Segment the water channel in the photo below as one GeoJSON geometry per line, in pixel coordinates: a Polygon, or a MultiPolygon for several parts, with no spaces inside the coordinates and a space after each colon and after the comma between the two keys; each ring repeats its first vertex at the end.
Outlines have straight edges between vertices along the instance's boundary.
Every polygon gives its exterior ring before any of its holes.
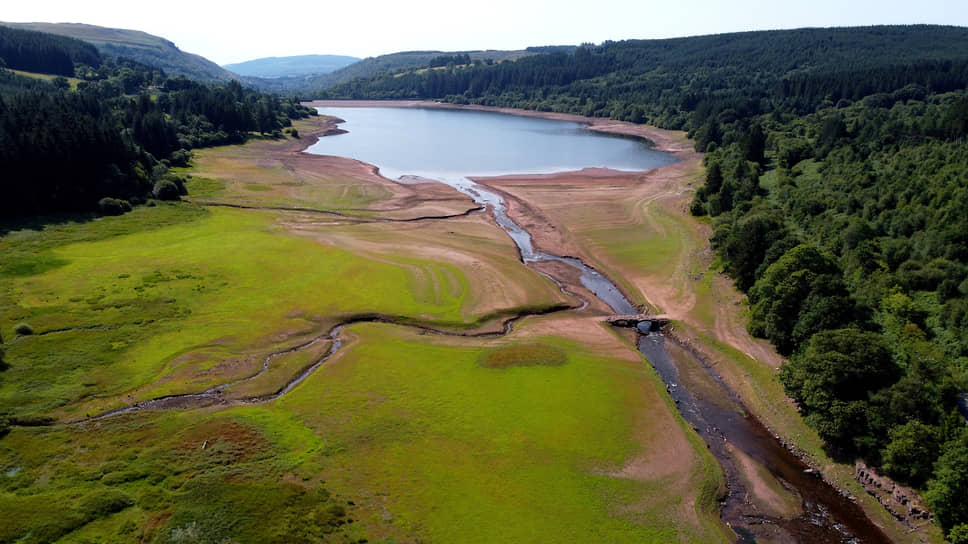
{"type": "MultiPolygon", "coordinates": [[[[496,221],[516,243],[524,263],[552,260],[563,262],[580,270],[582,283],[619,315],[639,313],[608,278],[576,259],[535,251],[530,234],[508,217],[502,197],[468,177],[519,173],[551,173],[595,167],[640,171],[675,163],[675,157],[651,150],[645,142],[607,136],[586,130],[579,124],[482,112],[387,108],[319,108],[321,113],[346,119],[347,134],[323,138],[307,152],[350,157],[378,166],[385,177],[396,180],[408,175],[438,180],[448,184],[492,210],[496,221]]],[[[638,347],[662,378],[685,419],[698,431],[726,472],[728,491],[722,502],[722,517],[736,533],[739,542],[881,543],[890,541],[857,506],[820,478],[787,449],[754,418],[701,358],[657,332],[639,333],[638,347]],[[738,465],[751,460],[800,504],[793,514],[777,512],[773,505],[760,503],[738,465]]]]}

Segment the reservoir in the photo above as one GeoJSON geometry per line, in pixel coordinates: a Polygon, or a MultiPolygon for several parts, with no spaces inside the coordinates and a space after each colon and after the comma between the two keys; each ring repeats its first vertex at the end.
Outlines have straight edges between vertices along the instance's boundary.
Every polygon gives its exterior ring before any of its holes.
{"type": "Polygon", "coordinates": [[[320,113],[341,118],[347,121],[340,126],[349,133],[324,137],[308,149],[308,153],[348,157],[378,166],[383,176],[393,179],[408,175],[447,180],[457,178],[512,174],[552,173],[578,170],[588,167],[604,167],[617,170],[644,171],[674,163],[677,159],[670,154],[654,150],[642,140],[610,135],[589,130],[580,123],[523,117],[489,112],[408,108],[318,108],[320,113]]]}

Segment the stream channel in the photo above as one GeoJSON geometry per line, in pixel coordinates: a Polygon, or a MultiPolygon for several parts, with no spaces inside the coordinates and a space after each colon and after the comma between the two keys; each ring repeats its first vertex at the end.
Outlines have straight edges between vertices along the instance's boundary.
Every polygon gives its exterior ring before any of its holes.
{"type": "MultiPolygon", "coordinates": [[[[721,516],[737,535],[737,542],[884,543],[891,541],[866,516],[862,509],[835,489],[780,443],[744,406],[702,359],[658,331],[638,331],[638,348],[657,370],[685,420],[696,429],[724,470],[728,490],[721,504],[721,516]],[[786,495],[789,503],[784,509],[751,493],[749,479],[744,477],[740,465],[781,487],[780,495],[786,495]]],[[[323,113],[364,121],[352,123],[348,134],[320,139],[308,152],[352,157],[378,166],[384,176],[395,180],[412,174],[446,183],[491,210],[497,223],[514,240],[523,262],[560,261],[580,270],[581,283],[620,316],[640,313],[610,280],[578,259],[548,254],[535,250],[530,234],[508,217],[503,197],[467,177],[488,174],[465,170],[462,176],[455,167],[427,170],[427,163],[439,161],[442,152],[451,160],[468,154],[445,152],[433,145],[391,145],[404,150],[400,156],[385,156],[373,139],[387,135],[369,132],[374,125],[381,125],[385,132],[406,129],[393,135],[395,142],[408,132],[439,136],[448,129],[421,124],[428,119],[443,119],[450,124],[455,117],[473,120],[472,133],[488,132],[491,123],[528,124],[527,144],[516,152],[528,159],[542,152],[535,150],[534,135],[576,133],[571,123],[478,112],[423,110],[403,110],[392,108],[319,109],[323,113]],[[357,141],[366,141],[362,148],[355,148],[349,135],[357,132],[357,141]],[[423,157],[420,151],[429,151],[429,156],[423,157]]],[[[650,155],[648,165],[631,164],[625,159],[601,165],[616,169],[646,170],[675,162],[671,156],[659,157],[641,142],[633,142],[632,148],[613,151],[613,158],[622,153],[650,155]]],[[[521,165],[521,170],[546,173],[602,164],[593,162],[579,166],[521,165]]],[[[481,160],[480,142],[469,142],[464,146],[474,148],[473,160],[481,160]]],[[[577,131],[587,136],[609,139],[578,126],[577,131]]],[[[455,132],[451,138],[466,136],[455,132]]]]}
{"type": "MultiPolygon", "coordinates": [[[[498,173],[571,171],[592,165],[639,172],[673,163],[676,158],[650,149],[644,141],[616,138],[586,130],[580,124],[478,112],[373,108],[339,108],[339,112],[327,109],[320,112],[366,121],[352,124],[350,134],[325,137],[306,151],[311,153],[351,157],[378,166],[384,176],[392,180],[414,175],[446,183],[491,210],[497,223],[513,240],[524,264],[556,260],[578,269],[581,283],[620,316],[640,313],[608,278],[575,258],[548,254],[535,250],[530,234],[508,217],[504,198],[468,177],[498,173]],[[432,161],[442,156],[455,157],[432,146],[429,157],[414,153],[413,140],[403,140],[401,130],[423,132],[417,140],[433,135],[454,141],[471,134],[478,138],[489,133],[509,149],[506,160],[497,160],[509,170],[458,172],[456,166],[432,170],[410,167],[405,160],[432,161]],[[544,154],[554,162],[526,165],[536,156],[535,141],[549,140],[560,156],[544,154]],[[451,134],[437,126],[414,125],[415,119],[447,118],[452,124],[455,114],[460,120],[451,134]],[[380,150],[403,142],[404,153],[395,152],[402,162],[395,166],[395,158],[380,155],[380,150]],[[367,128],[383,123],[382,143],[367,128]],[[523,155],[526,164],[508,164],[510,159],[519,160],[523,155]],[[518,126],[507,139],[508,126],[518,126]],[[347,148],[347,141],[361,142],[347,148]],[[582,162],[599,159],[605,162],[582,162]]],[[[743,405],[703,359],[664,334],[640,323],[637,348],[653,365],[685,420],[696,429],[724,470],[728,486],[721,503],[721,517],[737,534],[737,542],[884,543],[891,542],[866,516],[860,507],[840,494],[779,442],[743,405]],[[765,494],[755,482],[771,482],[774,486],[765,494]]],[[[201,393],[173,395],[149,400],[78,421],[102,419],[134,411],[196,407],[214,404],[267,402],[286,394],[323,364],[341,348],[340,331],[353,322],[378,321],[395,322],[386,316],[363,315],[349,320],[303,344],[266,356],[261,370],[252,376],[213,387],[201,393]],[[302,350],[326,341],[331,343],[323,356],[279,390],[268,395],[231,401],[223,394],[230,386],[262,376],[276,357],[302,350]]],[[[480,152],[480,141],[471,143],[457,146],[472,149],[473,159],[493,166],[495,158],[480,152]]],[[[560,281],[548,275],[565,293],[582,298],[565,290],[560,281]]],[[[511,319],[502,334],[510,332],[511,319]]],[[[423,327],[439,334],[450,333],[423,327]]]]}

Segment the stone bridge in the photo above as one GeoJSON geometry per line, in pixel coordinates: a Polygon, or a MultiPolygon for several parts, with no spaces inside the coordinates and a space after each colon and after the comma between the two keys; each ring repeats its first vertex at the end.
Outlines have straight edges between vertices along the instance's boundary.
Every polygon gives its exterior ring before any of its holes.
{"type": "Polygon", "coordinates": [[[664,314],[653,315],[649,314],[638,314],[634,315],[616,315],[606,318],[606,322],[617,327],[637,328],[642,332],[655,331],[666,325],[670,322],[670,318],[664,314]]]}

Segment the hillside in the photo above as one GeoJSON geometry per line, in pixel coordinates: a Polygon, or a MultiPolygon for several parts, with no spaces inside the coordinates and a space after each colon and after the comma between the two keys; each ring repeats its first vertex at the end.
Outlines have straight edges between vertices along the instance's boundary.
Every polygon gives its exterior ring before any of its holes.
{"type": "Polygon", "coordinates": [[[114,57],[127,57],[144,64],[162,69],[170,76],[183,76],[194,80],[225,82],[238,78],[233,74],[201,56],[181,51],[171,42],[162,38],[136,30],[116,29],[76,23],[1,23],[6,26],[49,33],[76,38],[95,45],[101,54],[114,57]]]}
{"type": "Polygon", "coordinates": [[[279,78],[326,74],[362,60],[357,57],[337,55],[300,55],[298,56],[276,57],[268,57],[237,63],[222,65],[225,69],[240,75],[263,78],[279,78]]]}
{"type": "MultiPolygon", "coordinates": [[[[433,98],[481,104],[565,112],[649,123],[666,128],[698,128],[711,117],[728,110],[741,116],[788,107],[802,114],[825,100],[856,99],[881,90],[888,92],[914,82],[938,91],[963,87],[968,53],[968,29],[944,26],[912,25],[900,26],[763,31],[656,40],[631,40],[579,47],[571,53],[559,52],[529,56],[513,63],[459,67],[448,72],[411,70],[401,65],[391,73],[352,74],[365,79],[332,83],[324,98],[433,98]]],[[[349,69],[331,75],[349,76],[349,69]]]]}
{"type": "Polygon", "coordinates": [[[536,53],[531,47],[527,50],[508,51],[492,50],[461,52],[423,51],[400,52],[374,57],[369,57],[326,74],[311,76],[301,76],[268,80],[252,78],[245,79],[246,83],[266,91],[287,92],[315,95],[321,90],[359,78],[365,78],[386,72],[396,72],[425,67],[436,57],[468,54],[472,60],[501,62],[507,60],[516,60],[536,53]]]}
{"type": "Polygon", "coordinates": [[[150,198],[177,199],[184,182],[169,174],[169,166],[185,165],[196,148],[244,142],[256,132],[265,137],[282,138],[282,129],[312,112],[289,101],[243,88],[236,80],[223,85],[191,81],[183,77],[165,78],[156,69],[126,58],[106,63],[91,44],[58,35],[0,26],[0,53],[9,57],[11,69],[0,68],[0,171],[4,174],[0,179],[0,223],[48,213],[85,212],[120,213],[150,198]],[[65,78],[76,71],[79,77],[65,78]]]}

